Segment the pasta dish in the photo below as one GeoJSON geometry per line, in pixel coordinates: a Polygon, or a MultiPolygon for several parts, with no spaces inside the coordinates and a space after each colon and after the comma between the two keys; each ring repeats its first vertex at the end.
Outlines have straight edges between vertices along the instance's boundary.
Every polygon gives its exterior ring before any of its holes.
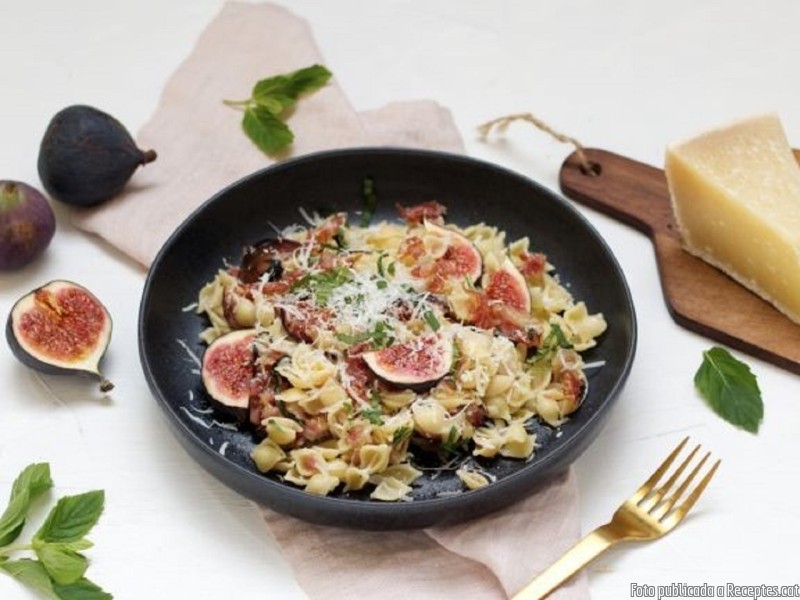
{"type": "Polygon", "coordinates": [[[198,309],[210,322],[201,337],[208,346],[202,359],[202,381],[214,404],[232,414],[258,437],[251,455],[257,469],[318,495],[364,489],[372,500],[393,501],[409,499],[421,471],[415,457],[432,454],[454,468],[465,489],[477,489],[491,480],[480,467],[498,456],[528,461],[538,445],[530,426],[537,420],[558,428],[580,405],[588,387],[581,352],[593,346],[607,327],[602,313],[593,313],[560,282],[555,269],[527,238],[508,240],[503,230],[481,223],[460,227],[445,221],[446,207],[432,201],[409,207],[397,206],[401,219],[371,224],[367,215],[337,213],[327,217],[308,217],[308,225],[288,227],[272,238],[245,248],[239,265],[228,265],[199,291],[198,309]]]}

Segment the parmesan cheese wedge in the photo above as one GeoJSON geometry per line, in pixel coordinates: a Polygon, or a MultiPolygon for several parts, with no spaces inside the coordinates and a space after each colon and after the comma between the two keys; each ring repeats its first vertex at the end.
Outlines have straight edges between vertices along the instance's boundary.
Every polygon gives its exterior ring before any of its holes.
{"type": "Polygon", "coordinates": [[[737,281],[768,301],[794,321],[800,324],[800,168],[795,160],[778,117],[774,113],[751,118],[703,134],[690,140],[672,145],[667,150],[665,168],[674,212],[685,249],[722,270],[737,281]]]}

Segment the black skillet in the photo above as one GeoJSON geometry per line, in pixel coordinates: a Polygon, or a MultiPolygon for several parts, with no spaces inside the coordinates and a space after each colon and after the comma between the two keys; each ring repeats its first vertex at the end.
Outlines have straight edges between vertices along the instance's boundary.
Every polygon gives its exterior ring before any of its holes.
{"type": "Polygon", "coordinates": [[[273,509],[314,523],[364,529],[403,529],[455,523],[497,510],[525,497],[550,476],[565,469],[592,443],[627,378],[635,352],[636,330],[634,308],[623,273],[604,241],[587,221],[564,200],[525,177],[499,167],[462,156],[426,151],[383,148],[365,148],[323,152],[283,162],[252,174],[218,193],[187,218],[164,245],[150,269],[141,303],[139,323],[139,353],[146,378],[174,433],[192,457],[220,481],[247,497],[273,509]],[[203,318],[184,308],[196,301],[198,291],[226,261],[237,264],[244,246],[268,237],[273,231],[270,223],[280,228],[303,221],[297,209],[354,212],[362,209],[362,182],[366,176],[373,178],[380,203],[375,218],[397,219],[394,203],[413,204],[434,198],[448,207],[447,221],[462,225],[484,222],[504,229],[511,240],[528,235],[533,249],[546,253],[561,279],[576,298],[586,301],[590,310],[603,312],[610,327],[596,347],[583,355],[587,363],[604,363],[588,371],[590,389],[581,408],[558,431],[535,423],[539,447],[533,460],[494,459],[480,465],[497,479],[482,489],[455,494],[462,486],[452,470],[430,470],[417,482],[410,502],[385,503],[369,500],[366,493],[335,493],[321,498],[256,471],[248,454],[255,443],[250,434],[226,427],[219,416],[208,413],[209,404],[191,355],[203,356],[198,334],[207,325],[203,318]]]}

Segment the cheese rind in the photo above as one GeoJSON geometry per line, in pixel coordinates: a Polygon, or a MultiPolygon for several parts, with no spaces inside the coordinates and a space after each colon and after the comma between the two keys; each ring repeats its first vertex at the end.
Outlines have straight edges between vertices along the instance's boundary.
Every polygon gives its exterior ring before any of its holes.
{"type": "Polygon", "coordinates": [[[771,303],[795,322],[800,323],[800,171],[777,115],[769,114],[751,118],[668,147],[665,167],[674,213],[686,250],[714,265],[771,303]]]}

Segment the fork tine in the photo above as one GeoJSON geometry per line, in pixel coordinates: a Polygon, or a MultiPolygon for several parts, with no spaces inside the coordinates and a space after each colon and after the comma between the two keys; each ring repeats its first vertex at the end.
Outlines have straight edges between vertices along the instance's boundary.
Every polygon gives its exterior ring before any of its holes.
{"type": "Polygon", "coordinates": [[[659,481],[672,464],[676,458],[688,441],[690,437],[686,436],[681,442],[672,452],[650,477],[634,494],[631,498],[632,503],[638,504],[653,488],[659,481]]]}
{"type": "MultiPolygon", "coordinates": [[[[709,483],[719,467],[722,460],[718,459],[705,476],[690,494],[685,501],[670,514],[664,522],[665,525],[669,527],[676,525],[683,519],[699,498],[709,483]]],[[[692,477],[709,455],[710,453],[706,455],[690,477],[692,477]]]]}
{"type": "Polygon", "coordinates": [[[650,511],[653,507],[657,506],[666,493],[671,489],[690,463],[699,450],[701,446],[698,444],[664,484],[658,487],[650,496],[645,498],[640,505],[644,510],[650,511]]]}
{"type": "MultiPolygon", "coordinates": [[[[663,518],[673,507],[679,498],[681,498],[710,456],[710,452],[708,452],[693,469],[677,489],[658,505],[655,510],[651,511],[651,516],[657,519],[663,518]]],[[[700,448],[698,446],[696,450],[700,448]]]]}

